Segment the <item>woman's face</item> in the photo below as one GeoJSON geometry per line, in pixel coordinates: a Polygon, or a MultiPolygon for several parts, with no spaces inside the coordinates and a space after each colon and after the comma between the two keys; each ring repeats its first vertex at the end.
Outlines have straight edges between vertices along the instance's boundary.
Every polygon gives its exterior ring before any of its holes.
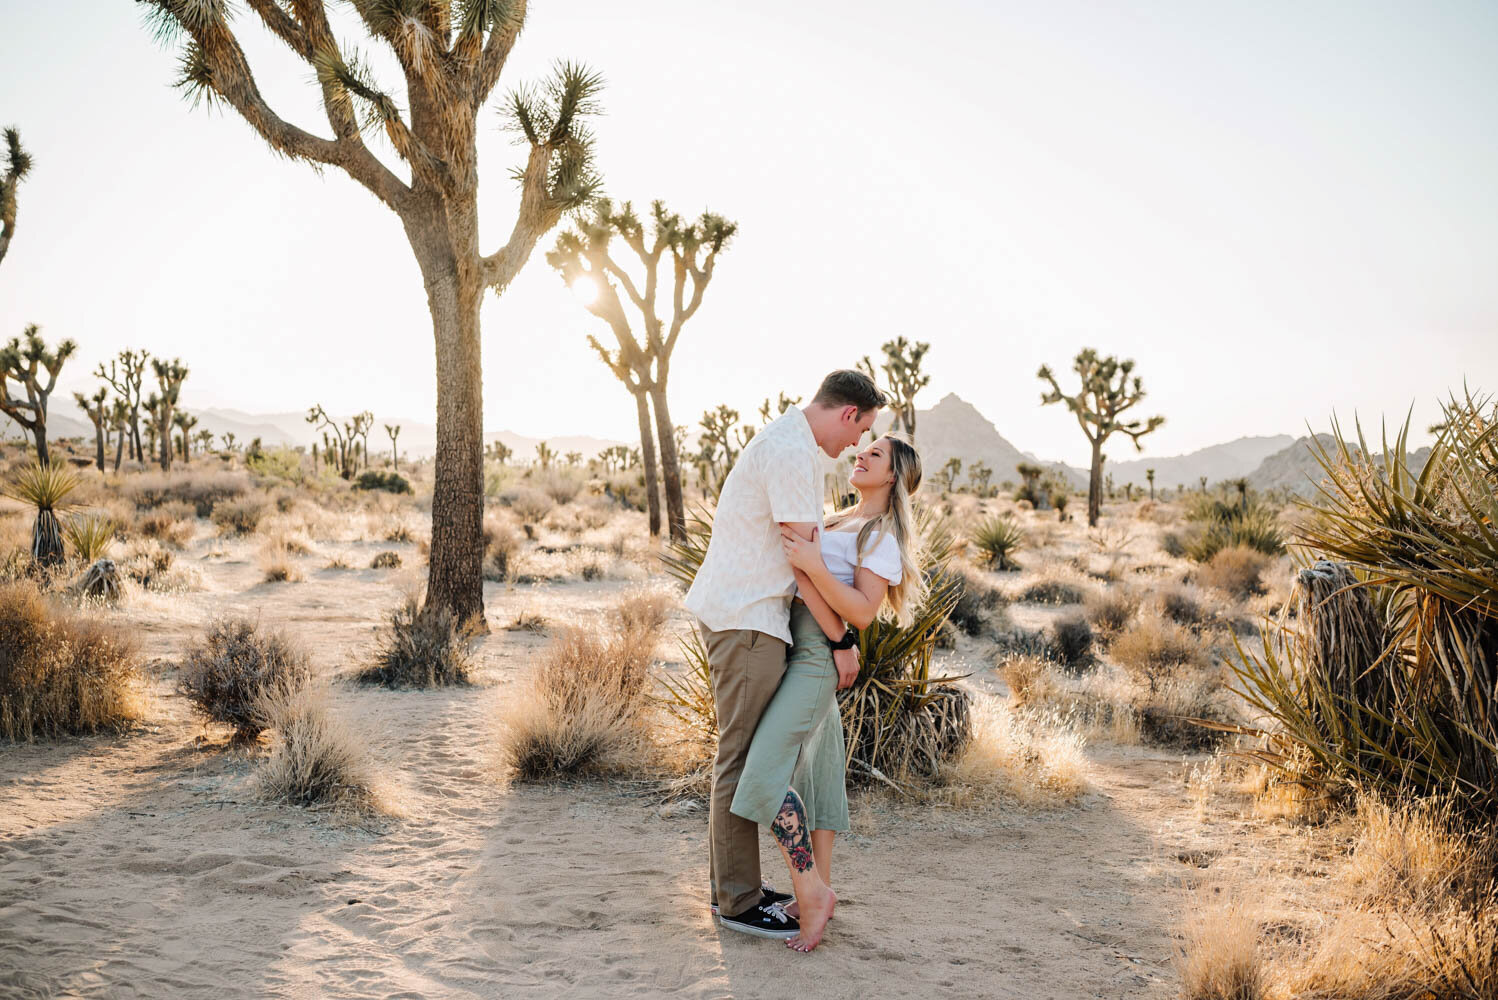
{"type": "Polygon", "coordinates": [[[859,490],[871,490],[892,484],[892,449],[888,438],[880,438],[856,454],[854,470],[850,478],[850,485],[859,490]]]}

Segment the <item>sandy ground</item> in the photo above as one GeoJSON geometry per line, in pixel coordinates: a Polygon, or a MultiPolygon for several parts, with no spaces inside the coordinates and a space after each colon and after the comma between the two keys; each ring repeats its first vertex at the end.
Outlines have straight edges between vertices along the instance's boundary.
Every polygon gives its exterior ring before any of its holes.
{"type": "MultiPolygon", "coordinates": [[[[225,745],[172,690],[180,647],[217,613],[248,612],[306,639],[321,672],[349,673],[369,648],[373,626],[421,571],[318,570],[333,549],[362,566],[378,548],[415,549],[386,543],[323,546],[302,583],[263,584],[250,548],[200,539],[182,559],[200,567],[205,589],[179,596],[146,596],[114,613],[140,637],[152,682],[151,722],[133,734],[0,748],[0,995],[7,997],[612,997],[617,996],[766,997],[798,992],[824,997],[1163,997],[1175,995],[1172,960],[1182,887],[1232,844],[1234,824],[1200,822],[1183,780],[1189,758],[1151,748],[1090,747],[1092,791],[1077,807],[1046,813],[919,807],[868,794],[855,801],[855,832],[840,842],[833,878],[843,901],[822,948],[805,957],[774,943],[718,932],[706,907],[706,816],[701,810],[672,808],[628,786],[508,787],[495,778],[496,709],[546,637],[502,628],[524,610],[558,621],[596,620],[629,581],[487,589],[491,634],[483,641],[478,687],[402,694],[337,683],[336,707],[365,735],[408,816],[353,823],[331,815],[254,803],[246,785],[253,760],[225,745]]],[[[969,644],[948,656],[944,667],[978,671],[969,683],[1002,690],[987,660],[969,644]]],[[[765,838],[765,871],[776,873],[765,838]]]]}

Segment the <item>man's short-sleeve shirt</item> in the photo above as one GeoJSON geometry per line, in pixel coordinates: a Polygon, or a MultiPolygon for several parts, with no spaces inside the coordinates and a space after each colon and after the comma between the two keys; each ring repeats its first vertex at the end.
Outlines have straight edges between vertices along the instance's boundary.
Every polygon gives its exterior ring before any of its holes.
{"type": "Polygon", "coordinates": [[[794,574],[780,544],[779,522],[822,523],[823,497],[820,451],[805,415],[796,407],[789,407],[780,417],[758,432],[741,453],[721,492],[708,551],[683,604],[709,630],[753,629],[790,642],[789,607],[795,588],[794,574]]]}

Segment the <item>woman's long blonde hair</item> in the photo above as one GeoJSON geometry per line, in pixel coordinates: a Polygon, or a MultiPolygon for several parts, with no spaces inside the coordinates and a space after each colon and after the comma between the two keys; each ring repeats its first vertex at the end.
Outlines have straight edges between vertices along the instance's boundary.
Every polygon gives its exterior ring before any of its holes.
{"type": "MultiPolygon", "coordinates": [[[[893,476],[886,510],[861,526],[856,539],[857,565],[861,565],[863,557],[887,534],[893,535],[898,545],[901,565],[901,581],[888,587],[886,603],[880,609],[880,618],[891,618],[901,627],[907,627],[926,596],[926,581],[918,562],[920,546],[912,498],[922,481],[922,465],[919,455],[909,443],[892,435],[885,435],[890,444],[890,459],[893,476]]],[[[832,528],[848,519],[853,511],[848,511],[829,520],[826,527],[832,528]]]]}

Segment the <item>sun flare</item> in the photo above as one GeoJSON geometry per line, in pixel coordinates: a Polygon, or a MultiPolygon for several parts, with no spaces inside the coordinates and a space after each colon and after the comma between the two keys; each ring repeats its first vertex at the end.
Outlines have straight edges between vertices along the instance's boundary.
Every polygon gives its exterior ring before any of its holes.
{"type": "Polygon", "coordinates": [[[572,281],[570,289],[574,296],[585,306],[593,304],[599,297],[599,288],[596,281],[591,276],[583,275],[572,281]]]}

